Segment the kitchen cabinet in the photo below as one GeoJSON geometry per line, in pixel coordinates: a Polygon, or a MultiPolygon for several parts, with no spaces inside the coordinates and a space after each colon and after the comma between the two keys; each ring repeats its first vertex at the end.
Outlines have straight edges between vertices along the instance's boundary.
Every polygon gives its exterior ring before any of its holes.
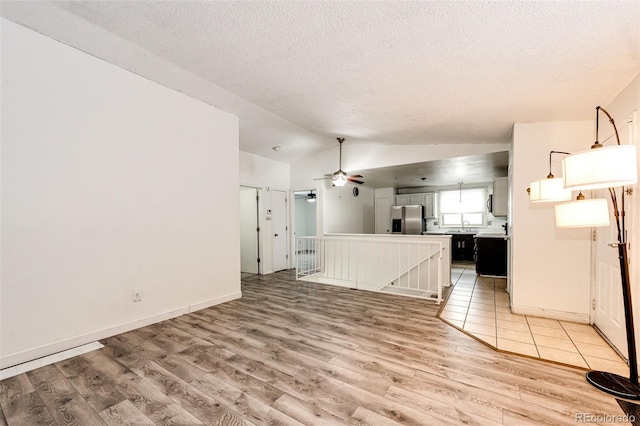
{"type": "Polygon", "coordinates": [[[409,205],[423,205],[424,207],[425,202],[425,198],[424,194],[410,194],[409,197],[409,205]]]}
{"type": "Polygon", "coordinates": [[[436,194],[434,193],[426,193],[425,196],[425,218],[437,218],[436,203],[436,194]]]}
{"type": "Polygon", "coordinates": [[[507,248],[508,240],[504,237],[478,237],[476,240],[476,248],[477,252],[476,259],[476,272],[481,275],[500,276],[507,276],[507,248]]]}
{"type": "Polygon", "coordinates": [[[452,235],[452,257],[454,261],[474,261],[475,245],[474,234],[449,234],[452,235]]]}
{"type": "Polygon", "coordinates": [[[400,206],[408,205],[410,204],[409,199],[409,195],[396,195],[395,200],[395,205],[400,206]]]}
{"type": "Polygon", "coordinates": [[[419,193],[415,194],[408,194],[396,195],[395,201],[395,205],[401,206],[408,205],[422,205],[424,218],[436,218],[435,203],[435,193],[419,193]]]}
{"type": "Polygon", "coordinates": [[[491,203],[491,213],[496,217],[506,217],[508,214],[508,178],[504,177],[505,178],[498,178],[494,179],[493,184],[493,193],[491,203]]]}

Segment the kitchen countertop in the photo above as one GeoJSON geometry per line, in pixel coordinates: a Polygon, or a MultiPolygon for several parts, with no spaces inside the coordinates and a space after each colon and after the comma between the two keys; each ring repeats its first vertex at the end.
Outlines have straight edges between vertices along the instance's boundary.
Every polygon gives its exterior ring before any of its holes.
{"type": "Polygon", "coordinates": [[[493,238],[506,239],[510,239],[509,235],[496,233],[491,233],[483,234],[481,233],[476,235],[476,238],[493,238]]]}
{"type": "Polygon", "coordinates": [[[443,235],[447,236],[458,235],[472,235],[478,238],[496,238],[509,239],[509,236],[503,233],[498,231],[494,232],[482,231],[455,231],[437,230],[432,231],[427,231],[423,232],[423,235],[443,235]]]}
{"type": "Polygon", "coordinates": [[[423,232],[423,235],[475,235],[478,233],[475,231],[448,231],[441,230],[437,231],[427,231],[423,232]]]}

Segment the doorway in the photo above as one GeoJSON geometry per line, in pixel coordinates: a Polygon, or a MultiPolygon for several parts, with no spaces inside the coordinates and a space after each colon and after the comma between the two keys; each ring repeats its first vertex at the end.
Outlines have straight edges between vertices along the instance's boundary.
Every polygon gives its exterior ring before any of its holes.
{"type": "Polygon", "coordinates": [[[308,247],[316,247],[313,243],[298,246],[297,238],[302,237],[313,237],[317,236],[317,190],[311,190],[296,191],[293,193],[294,199],[293,213],[294,217],[293,241],[292,239],[294,257],[293,259],[295,267],[299,268],[301,264],[308,264],[311,258],[315,258],[315,252],[310,252],[308,247]]]}
{"type": "Polygon", "coordinates": [[[317,222],[316,195],[315,190],[294,191],[294,215],[295,219],[294,226],[294,234],[296,237],[311,236],[316,236],[317,232],[317,222]]]}
{"type": "Polygon", "coordinates": [[[259,268],[260,259],[259,258],[259,233],[258,210],[258,200],[259,198],[258,189],[250,187],[244,187],[240,186],[240,229],[241,233],[240,237],[241,253],[241,277],[244,278],[248,276],[260,273],[259,268]]]}

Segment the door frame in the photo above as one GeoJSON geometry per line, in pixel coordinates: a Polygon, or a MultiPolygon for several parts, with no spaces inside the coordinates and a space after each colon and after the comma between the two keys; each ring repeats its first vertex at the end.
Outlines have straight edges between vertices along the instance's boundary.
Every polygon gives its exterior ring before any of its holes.
{"type": "MultiPolygon", "coordinates": [[[[256,257],[255,261],[256,265],[257,274],[260,274],[261,262],[260,250],[261,246],[260,239],[260,227],[259,204],[259,189],[251,186],[240,185],[240,192],[247,191],[251,191],[251,194],[254,201],[252,202],[251,207],[255,209],[255,223],[253,228],[255,229],[256,257]]],[[[241,234],[243,229],[241,225],[241,234]]],[[[242,209],[242,203],[240,208],[242,209]]],[[[241,252],[241,258],[243,255],[241,252]]],[[[241,214],[242,217],[242,210],[241,214]]],[[[242,273],[242,266],[241,271],[242,273]]]]}
{"type": "Polygon", "coordinates": [[[263,275],[264,254],[264,246],[263,231],[264,227],[261,214],[262,210],[263,194],[263,188],[258,186],[244,184],[240,184],[240,187],[249,188],[255,189],[257,194],[258,200],[256,201],[257,215],[258,220],[257,223],[258,228],[259,228],[257,232],[258,236],[258,258],[260,259],[258,263],[258,274],[263,275]]]}
{"type": "MultiPolygon", "coordinates": [[[[273,192],[276,191],[283,192],[285,196],[285,232],[286,254],[286,269],[290,269],[292,264],[291,247],[291,226],[290,221],[291,211],[290,213],[292,203],[290,201],[290,189],[283,189],[275,187],[266,187],[266,190],[271,193],[269,203],[270,208],[267,213],[267,220],[272,220],[272,215],[268,213],[273,207],[273,192]]],[[[269,229],[271,230],[270,234],[271,254],[271,272],[276,272],[273,262],[274,249],[274,243],[273,228],[270,223],[269,229]]]]}
{"type": "Polygon", "coordinates": [[[290,239],[290,267],[294,269],[297,265],[297,252],[295,228],[296,218],[295,210],[295,193],[315,191],[316,197],[316,233],[316,237],[320,235],[319,230],[319,222],[320,208],[321,202],[320,200],[321,196],[318,187],[310,189],[304,189],[290,190],[289,196],[289,200],[294,200],[294,202],[289,203],[291,229],[289,233],[290,239]]]}

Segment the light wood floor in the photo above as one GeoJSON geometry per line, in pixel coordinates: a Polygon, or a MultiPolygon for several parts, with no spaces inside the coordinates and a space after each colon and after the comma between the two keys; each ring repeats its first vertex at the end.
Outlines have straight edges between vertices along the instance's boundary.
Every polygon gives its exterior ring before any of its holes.
{"type": "Polygon", "coordinates": [[[438,307],[430,301],[294,281],[291,271],[264,276],[255,276],[243,281],[243,298],[104,340],[104,348],[0,382],[0,425],[69,424],[82,425],[105,424],[175,424],[179,425],[304,424],[436,425],[441,424],[509,425],[576,424],[576,414],[623,415],[614,398],[586,384],[583,370],[494,351],[436,318],[438,307]]]}

